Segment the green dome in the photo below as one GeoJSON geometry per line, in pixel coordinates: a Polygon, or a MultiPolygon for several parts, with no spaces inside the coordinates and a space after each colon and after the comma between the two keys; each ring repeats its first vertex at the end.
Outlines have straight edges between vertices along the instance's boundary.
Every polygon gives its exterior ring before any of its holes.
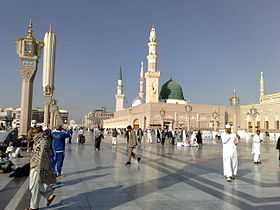
{"type": "Polygon", "coordinates": [[[166,82],[166,83],[162,85],[159,98],[161,100],[173,99],[178,100],[184,100],[184,97],[182,89],[180,85],[175,81],[171,79],[166,82]]]}

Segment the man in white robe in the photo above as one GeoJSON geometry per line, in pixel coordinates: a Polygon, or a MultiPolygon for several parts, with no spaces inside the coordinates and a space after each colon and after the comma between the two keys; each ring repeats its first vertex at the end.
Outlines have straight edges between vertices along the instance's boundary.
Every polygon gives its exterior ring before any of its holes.
{"type": "Polygon", "coordinates": [[[148,143],[152,143],[152,134],[150,129],[148,129],[147,132],[147,141],[148,143]]]}
{"type": "Polygon", "coordinates": [[[197,134],[194,130],[190,138],[190,146],[197,147],[198,146],[197,141],[197,137],[196,136],[197,134]]]}
{"type": "Polygon", "coordinates": [[[260,157],[261,147],[261,143],[263,140],[260,134],[260,130],[257,130],[256,133],[253,138],[253,142],[252,151],[254,164],[260,164],[261,162],[260,157]]]}
{"type": "Polygon", "coordinates": [[[231,126],[227,124],[225,129],[225,133],[222,134],[221,137],[223,145],[223,163],[224,175],[227,181],[229,182],[237,176],[238,165],[237,150],[238,139],[236,135],[231,132],[231,126]]]}

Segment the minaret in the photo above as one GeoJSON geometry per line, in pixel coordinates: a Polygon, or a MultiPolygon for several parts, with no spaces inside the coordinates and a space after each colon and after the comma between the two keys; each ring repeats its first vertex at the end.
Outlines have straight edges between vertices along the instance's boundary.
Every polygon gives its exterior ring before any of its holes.
{"type": "Polygon", "coordinates": [[[123,87],[122,70],[120,66],[120,71],[119,78],[117,82],[117,92],[115,96],[116,104],[116,108],[115,106],[116,112],[117,112],[124,109],[124,100],[123,87]]]}
{"type": "Polygon", "coordinates": [[[138,94],[140,98],[144,100],[144,82],[145,78],[144,71],[144,65],[142,60],[141,65],[140,75],[139,90],[139,94],[138,94]]]}
{"type": "Polygon", "coordinates": [[[146,84],[146,103],[157,103],[159,99],[159,89],[158,91],[159,84],[160,72],[157,71],[157,41],[155,28],[153,25],[150,31],[148,46],[148,53],[147,57],[148,65],[148,69],[146,73],[145,72],[146,84]]]}
{"type": "Polygon", "coordinates": [[[43,89],[43,96],[45,97],[44,114],[44,122],[45,126],[48,126],[50,121],[50,110],[51,98],[53,97],[54,91],[54,85],[55,65],[56,44],[56,37],[54,33],[53,34],[51,26],[50,24],[49,31],[45,33],[44,40],[44,46],[43,75],[42,85],[43,89]]]}
{"type": "Polygon", "coordinates": [[[236,93],[236,89],[234,89],[233,91],[233,95],[234,96],[230,97],[230,105],[232,106],[236,106],[240,105],[240,100],[236,93]]]}
{"type": "Polygon", "coordinates": [[[230,103],[232,111],[232,116],[233,128],[233,132],[237,133],[238,129],[240,126],[240,100],[236,93],[236,91],[234,88],[233,95],[234,96],[230,97],[230,103]]]}
{"type": "Polygon", "coordinates": [[[259,98],[260,103],[262,103],[262,100],[265,93],[264,86],[264,79],[263,72],[261,72],[260,83],[259,98]]]}

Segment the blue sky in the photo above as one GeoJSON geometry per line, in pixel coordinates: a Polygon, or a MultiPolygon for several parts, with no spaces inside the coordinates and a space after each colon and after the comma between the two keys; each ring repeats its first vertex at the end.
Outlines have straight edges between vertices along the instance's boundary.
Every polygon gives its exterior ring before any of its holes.
{"type": "MultiPolygon", "coordinates": [[[[171,77],[176,80],[182,85],[185,97],[195,103],[226,104],[235,87],[243,104],[254,102],[258,100],[258,82],[260,71],[264,71],[266,92],[274,92],[279,91],[278,79],[280,68],[280,0],[233,0],[229,1],[221,0],[143,0],[139,1],[123,0],[87,0],[59,0],[39,1],[33,0],[1,1],[0,12],[0,99],[0,106],[18,106],[20,99],[20,84],[19,65],[15,47],[15,40],[25,34],[28,20],[32,18],[36,38],[41,39],[51,23],[57,36],[56,93],[59,104],[70,111],[73,118],[78,120],[87,112],[103,105],[113,111],[116,81],[121,64],[123,68],[126,100],[128,105],[137,94],[140,65],[142,59],[146,65],[147,43],[149,28],[153,23],[156,27],[158,39],[159,69],[161,73],[161,84],[171,77]]],[[[43,102],[41,94],[42,68],[42,58],[35,81],[33,106],[41,106],[43,102]]]]}

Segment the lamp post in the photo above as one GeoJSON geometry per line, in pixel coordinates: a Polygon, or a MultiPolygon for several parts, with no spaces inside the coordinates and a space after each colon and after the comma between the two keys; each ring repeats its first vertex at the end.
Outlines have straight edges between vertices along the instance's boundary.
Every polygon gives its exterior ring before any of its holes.
{"type": "Polygon", "coordinates": [[[22,81],[21,90],[21,102],[20,106],[21,108],[20,123],[19,136],[26,136],[31,123],[33,89],[33,83],[37,70],[40,54],[41,56],[41,50],[44,44],[43,42],[34,38],[33,33],[32,26],[32,22],[30,21],[27,32],[26,36],[18,39],[16,44],[17,46],[17,53],[19,57],[20,63],[20,72],[22,81]]]}
{"type": "Polygon", "coordinates": [[[160,114],[161,119],[162,123],[162,126],[161,126],[163,130],[164,126],[164,122],[165,114],[165,110],[162,108],[161,107],[160,114]]]}
{"type": "Polygon", "coordinates": [[[129,107],[128,110],[129,118],[128,123],[130,126],[133,122],[132,115],[132,107],[129,107]]]}
{"type": "Polygon", "coordinates": [[[253,121],[253,128],[252,132],[255,132],[255,121],[257,117],[259,114],[259,113],[255,107],[251,107],[253,108],[250,108],[249,112],[247,112],[247,116],[249,116],[253,121]]]}
{"type": "Polygon", "coordinates": [[[188,119],[188,131],[190,131],[190,114],[192,111],[192,106],[188,104],[186,105],[185,106],[185,110],[187,114],[186,115],[188,119]]]}
{"type": "Polygon", "coordinates": [[[212,114],[212,117],[214,121],[214,131],[218,130],[217,129],[217,121],[219,117],[219,116],[218,112],[214,111],[212,114]]]}
{"type": "Polygon", "coordinates": [[[177,116],[177,112],[175,112],[174,115],[174,122],[173,129],[177,128],[178,126],[177,116]]]}
{"type": "Polygon", "coordinates": [[[197,129],[200,130],[200,117],[199,113],[197,113],[196,118],[197,125],[197,129]]]}

